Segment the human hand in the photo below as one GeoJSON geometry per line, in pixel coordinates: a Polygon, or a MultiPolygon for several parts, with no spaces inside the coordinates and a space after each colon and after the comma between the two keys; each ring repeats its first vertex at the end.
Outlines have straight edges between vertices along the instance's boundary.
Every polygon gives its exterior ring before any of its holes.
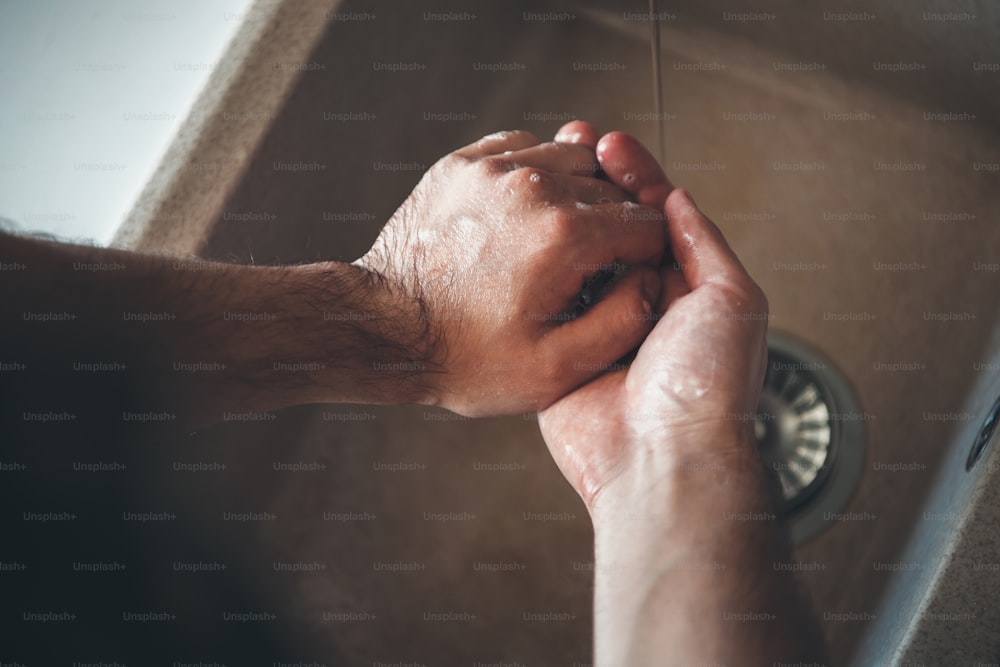
{"type": "Polygon", "coordinates": [[[504,132],[490,135],[443,158],[431,168],[383,230],[370,251],[354,263],[374,274],[395,308],[411,311],[402,321],[423,323],[427,371],[421,379],[427,392],[419,399],[471,417],[542,409],[635,348],[653,327],[648,314],[660,295],[659,267],[667,234],[660,209],[637,204],[616,185],[593,177],[598,166],[592,147],[578,143],[541,142],[528,132],[504,132]],[[629,268],[594,306],[574,320],[571,314],[583,283],[601,270],[625,265],[629,268]]]}
{"type": "Polygon", "coordinates": [[[714,225],[696,207],[686,192],[674,190],[654,160],[631,136],[615,132],[598,140],[592,127],[581,124],[560,131],[596,148],[599,161],[611,181],[622,185],[644,204],[664,207],[668,221],[670,246],[677,268],[666,262],[663,268],[663,292],[654,312],[662,315],[628,369],[606,374],[557,401],[539,415],[541,430],[553,458],[587,505],[595,527],[595,664],[827,664],[824,641],[814,610],[793,577],[775,571],[772,563],[791,559],[786,536],[774,513],[771,481],[758,457],[751,427],[767,361],[766,338],[767,302],[714,225]],[[747,609],[756,610],[763,623],[738,622],[747,609]]]}
{"type": "MultiPolygon", "coordinates": [[[[669,243],[678,269],[668,263],[661,271],[663,290],[654,312],[662,314],[628,369],[606,374],[556,402],[539,415],[542,434],[557,464],[593,514],[596,501],[613,487],[636,498],[703,463],[718,471],[727,461],[756,475],[758,464],[750,428],[767,362],[766,335],[767,301],[711,221],[700,212],[685,191],[674,190],[651,155],[628,134],[611,133],[596,143],[596,154],[607,176],[646,205],[663,208],[668,219],[669,243]]],[[[562,136],[574,135],[585,144],[595,141],[594,130],[582,123],[561,129],[562,136]]]]}

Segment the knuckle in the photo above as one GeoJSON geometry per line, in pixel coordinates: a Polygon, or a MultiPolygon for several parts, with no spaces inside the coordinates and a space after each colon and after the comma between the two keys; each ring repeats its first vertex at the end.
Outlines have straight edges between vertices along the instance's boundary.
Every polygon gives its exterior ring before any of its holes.
{"type": "Polygon", "coordinates": [[[620,317],[616,318],[615,327],[616,339],[627,342],[638,342],[637,337],[651,329],[654,323],[650,314],[644,307],[645,297],[643,290],[641,278],[638,278],[634,287],[623,294],[621,298],[620,311],[620,317]]]}
{"type": "Polygon", "coordinates": [[[576,217],[572,211],[566,209],[557,208],[546,216],[547,227],[555,239],[560,239],[568,237],[574,234],[576,226],[576,217]]]}
{"type": "Polygon", "coordinates": [[[477,145],[484,145],[508,141],[512,137],[518,134],[518,131],[506,130],[499,130],[485,135],[476,142],[477,145]]]}
{"type": "Polygon", "coordinates": [[[542,170],[538,168],[530,166],[518,166],[514,171],[512,177],[527,184],[540,184],[546,180],[547,174],[542,170]]]}
{"type": "Polygon", "coordinates": [[[463,155],[456,153],[451,153],[441,158],[432,166],[432,170],[446,173],[450,173],[472,161],[471,159],[463,155]]]}
{"type": "Polygon", "coordinates": [[[483,136],[483,137],[476,142],[477,144],[481,144],[503,140],[509,137],[511,131],[500,130],[483,136]]]}
{"type": "Polygon", "coordinates": [[[504,145],[520,147],[526,144],[531,145],[536,145],[542,142],[534,133],[523,130],[503,130],[486,135],[476,142],[476,145],[485,146],[493,150],[502,149],[504,145]]]}
{"type": "Polygon", "coordinates": [[[493,155],[483,158],[477,161],[476,165],[480,169],[487,175],[492,176],[498,176],[510,172],[513,167],[513,162],[505,157],[493,155]]]}
{"type": "Polygon", "coordinates": [[[757,313],[763,313],[769,311],[769,305],[767,297],[761,287],[745,271],[740,277],[736,279],[733,291],[739,295],[744,308],[749,311],[757,313]]]}
{"type": "Polygon", "coordinates": [[[748,277],[745,280],[732,280],[724,281],[718,284],[722,298],[728,309],[734,313],[751,313],[757,315],[769,313],[769,305],[766,296],[759,286],[748,277]]]}
{"type": "Polygon", "coordinates": [[[588,190],[590,196],[594,199],[597,204],[605,204],[622,203],[627,200],[625,194],[615,186],[608,182],[600,180],[594,179],[588,179],[585,186],[588,190]]]}
{"type": "Polygon", "coordinates": [[[527,142],[532,142],[536,144],[541,143],[541,141],[538,136],[531,132],[526,130],[514,130],[506,132],[507,138],[516,138],[524,140],[527,142]]]}
{"type": "Polygon", "coordinates": [[[549,176],[545,171],[535,167],[519,165],[511,162],[512,168],[508,176],[514,186],[519,189],[536,195],[550,186],[550,180],[549,176]]]}
{"type": "Polygon", "coordinates": [[[750,305],[755,311],[766,315],[770,310],[769,301],[764,291],[755,282],[751,282],[752,286],[750,292],[750,305]]]}

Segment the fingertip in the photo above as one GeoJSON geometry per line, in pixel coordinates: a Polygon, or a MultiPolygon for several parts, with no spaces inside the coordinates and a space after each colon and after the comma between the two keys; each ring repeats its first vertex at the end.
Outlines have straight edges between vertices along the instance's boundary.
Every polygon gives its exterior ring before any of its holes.
{"type": "Polygon", "coordinates": [[[622,166],[619,154],[623,143],[627,143],[630,137],[627,133],[620,131],[613,131],[605,134],[599,138],[595,148],[595,152],[600,160],[613,169],[621,169],[622,166]]]}
{"type": "Polygon", "coordinates": [[[586,121],[579,120],[575,120],[565,124],[559,129],[553,140],[560,143],[569,143],[585,145],[592,149],[596,149],[600,137],[600,133],[594,125],[586,121]]]}
{"type": "Polygon", "coordinates": [[[595,151],[602,168],[612,182],[628,192],[640,203],[662,210],[665,201],[673,187],[654,156],[633,135],[620,131],[613,131],[600,138],[595,151]]]}

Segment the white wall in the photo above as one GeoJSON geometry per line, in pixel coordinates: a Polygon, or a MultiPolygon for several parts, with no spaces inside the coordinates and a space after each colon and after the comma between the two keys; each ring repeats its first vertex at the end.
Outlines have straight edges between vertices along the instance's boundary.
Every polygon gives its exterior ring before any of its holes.
{"type": "Polygon", "coordinates": [[[5,0],[0,3],[0,207],[1,227],[13,221],[17,228],[107,244],[155,168],[249,6],[251,0],[88,0],[69,2],[55,0],[5,0]]]}

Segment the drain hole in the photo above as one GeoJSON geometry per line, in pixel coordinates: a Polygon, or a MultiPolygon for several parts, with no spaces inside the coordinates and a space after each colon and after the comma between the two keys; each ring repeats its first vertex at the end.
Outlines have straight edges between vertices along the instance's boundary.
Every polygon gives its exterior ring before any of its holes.
{"type": "Polygon", "coordinates": [[[763,460],[767,467],[776,471],[782,490],[785,512],[790,511],[807,500],[826,480],[835,455],[834,424],[831,419],[831,395],[813,371],[825,369],[825,364],[798,359],[775,349],[769,349],[768,366],[758,408],[755,432],[763,460]]]}
{"type": "Polygon", "coordinates": [[[761,457],[766,467],[775,471],[780,482],[783,499],[781,511],[788,521],[793,541],[798,543],[819,533],[847,504],[862,475],[865,455],[864,422],[874,417],[862,411],[847,380],[824,356],[797,340],[773,330],[768,336],[768,364],[755,421],[755,433],[761,457]]]}

